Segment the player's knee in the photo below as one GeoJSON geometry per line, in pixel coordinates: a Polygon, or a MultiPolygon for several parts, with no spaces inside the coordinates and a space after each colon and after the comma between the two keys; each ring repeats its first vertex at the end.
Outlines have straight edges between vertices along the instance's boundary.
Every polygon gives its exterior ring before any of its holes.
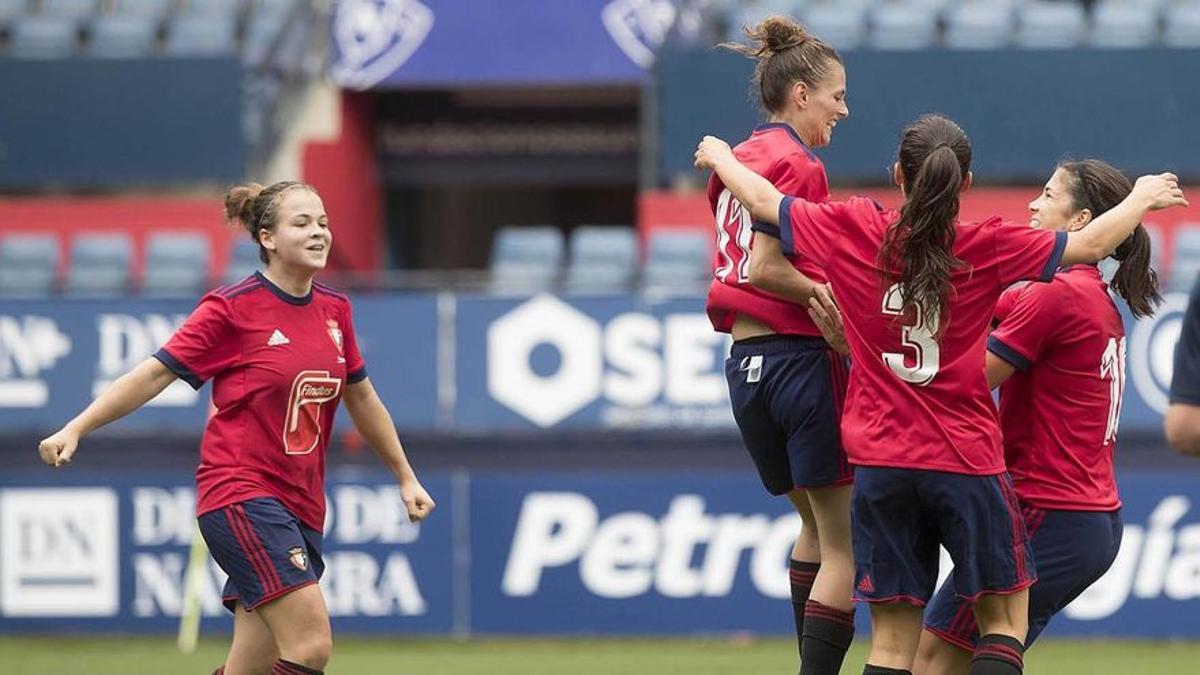
{"type": "Polygon", "coordinates": [[[322,670],[330,659],[332,654],[332,639],[329,633],[325,631],[324,635],[319,633],[307,636],[296,644],[290,651],[294,652],[292,660],[312,668],[322,670]]]}

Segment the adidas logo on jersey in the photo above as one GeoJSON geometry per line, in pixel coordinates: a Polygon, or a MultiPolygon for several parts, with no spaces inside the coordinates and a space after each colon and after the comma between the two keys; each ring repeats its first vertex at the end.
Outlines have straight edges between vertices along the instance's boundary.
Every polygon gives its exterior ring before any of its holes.
{"type": "Polygon", "coordinates": [[[290,344],[290,340],[278,329],[275,329],[273,333],[267,342],[267,346],[276,346],[290,344]]]}

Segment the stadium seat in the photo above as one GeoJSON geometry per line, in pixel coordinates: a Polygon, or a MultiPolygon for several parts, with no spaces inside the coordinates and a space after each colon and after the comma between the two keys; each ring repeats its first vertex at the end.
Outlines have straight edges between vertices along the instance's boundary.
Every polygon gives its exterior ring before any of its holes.
{"type": "Polygon", "coordinates": [[[1200,2],[1193,1],[1186,4],[1182,4],[1169,8],[1165,14],[1163,41],[1166,46],[1181,48],[1195,48],[1200,47],[1200,2]]]}
{"type": "Polygon", "coordinates": [[[1127,0],[1107,0],[1093,8],[1093,23],[1090,35],[1090,44],[1097,47],[1110,48],[1133,48],[1144,47],[1154,44],[1158,37],[1158,9],[1152,6],[1127,0]]]}
{"type": "Polygon", "coordinates": [[[1013,13],[1012,8],[1002,3],[971,1],[959,5],[951,9],[946,16],[944,43],[948,48],[967,50],[995,49],[1007,46],[1011,41],[1013,30],[1013,13]]]}
{"type": "Polygon", "coordinates": [[[811,6],[804,12],[803,21],[808,30],[838,50],[853,50],[863,43],[866,32],[865,10],[862,6],[851,3],[824,3],[811,6]]]}
{"type": "Polygon", "coordinates": [[[115,0],[113,7],[114,13],[121,15],[135,15],[161,19],[171,10],[174,4],[174,0],[115,0]]]}
{"type": "Polygon", "coordinates": [[[916,0],[882,4],[873,8],[869,14],[870,25],[869,46],[881,50],[912,50],[925,49],[934,45],[938,31],[936,10],[921,4],[916,0]]]}
{"type": "Polygon", "coordinates": [[[48,295],[54,291],[59,259],[59,244],[55,235],[27,234],[9,234],[0,239],[0,294],[7,296],[41,296],[48,295]]]}
{"type": "Polygon", "coordinates": [[[264,267],[260,257],[260,247],[246,236],[239,236],[233,243],[229,259],[223,276],[222,283],[227,284],[237,283],[264,267]]]}
{"type": "Polygon", "coordinates": [[[643,282],[647,289],[678,291],[692,294],[701,289],[711,280],[712,256],[712,241],[706,230],[654,230],[649,238],[643,282]]]}
{"type": "Polygon", "coordinates": [[[243,47],[243,62],[250,67],[261,67],[265,65],[276,36],[283,27],[296,6],[288,2],[265,2],[261,0],[254,7],[247,24],[243,47]]]}
{"type": "Polygon", "coordinates": [[[157,21],[150,16],[136,15],[108,15],[97,18],[91,25],[91,35],[88,52],[92,57],[109,58],[137,58],[149,56],[155,52],[157,39],[157,21]]]}
{"type": "Polygon", "coordinates": [[[12,56],[25,59],[58,59],[73,56],[78,50],[78,28],[76,22],[72,19],[44,16],[24,16],[15,20],[10,30],[8,53],[12,56]]]}
{"type": "Polygon", "coordinates": [[[1016,10],[1018,21],[1016,36],[1016,42],[1020,47],[1040,49],[1061,49],[1078,47],[1084,39],[1087,24],[1085,12],[1081,4],[1073,2],[1055,2],[1035,1],[1018,6],[1016,10]]]}
{"type": "Polygon", "coordinates": [[[207,286],[210,255],[208,238],[199,233],[178,233],[164,232],[151,235],[148,241],[145,268],[142,287],[145,294],[152,295],[193,296],[207,286]]]}
{"type": "Polygon", "coordinates": [[[13,19],[26,13],[29,5],[28,0],[0,0],[0,25],[6,24],[13,19]]]}
{"type": "Polygon", "coordinates": [[[569,292],[613,292],[627,290],[631,287],[638,266],[637,241],[633,228],[626,226],[580,226],[571,233],[569,259],[566,272],[565,289],[569,292]]]}
{"type": "Polygon", "coordinates": [[[1172,291],[1183,292],[1188,292],[1200,273],[1200,224],[1183,224],[1176,228],[1174,246],[1174,257],[1170,272],[1170,278],[1167,288],[1172,291]]]}
{"type": "Polygon", "coordinates": [[[209,17],[236,17],[248,3],[246,0],[188,0],[183,8],[185,14],[209,17]]]}
{"type": "Polygon", "coordinates": [[[233,16],[186,14],[174,18],[169,22],[165,52],[170,56],[209,57],[230,56],[236,53],[236,20],[233,16]]]}
{"type": "Polygon", "coordinates": [[[752,27],[756,25],[768,16],[775,14],[787,16],[795,16],[808,3],[804,0],[736,0],[725,3],[728,7],[727,20],[727,34],[726,39],[736,42],[745,42],[746,37],[742,27],[752,27]]]}
{"type": "Polygon", "coordinates": [[[118,295],[128,292],[131,275],[132,244],[129,238],[122,234],[101,235],[97,234],[85,234],[75,237],[71,247],[71,260],[65,289],[69,294],[83,296],[118,295]]]}
{"type": "Polygon", "coordinates": [[[564,256],[564,239],[561,229],[548,226],[507,226],[500,229],[495,238],[491,255],[490,269],[492,274],[491,291],[501,293],[523,291],[548,290],[552,287],[558,275],[564,256]]]}
{"type": "Polygon", "coordinates": [[[100,2],[96,0],[41,0],[40,5],[42,15],[79,19],[88,18],[98,13],[100,2]]]}

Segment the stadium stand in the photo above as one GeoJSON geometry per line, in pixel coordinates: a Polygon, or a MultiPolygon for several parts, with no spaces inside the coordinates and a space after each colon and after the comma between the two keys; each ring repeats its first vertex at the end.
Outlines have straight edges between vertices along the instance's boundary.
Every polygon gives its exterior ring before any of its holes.
{"type": "Polygon", "coordinates": [[[130,58],[140,58],[152,56],[157,48],[158,26],[155,19],[147,15],[129,14],[100,16],[91,24],[89,48],[86,53],[92,57],[121,59],[130,58]]]}
{"type": "Polygon", "coordinates": [[[1163,42],[1166,46],[1181,48],[1195,48],[1200,47],[1200,2],[1192,1],[1185,4],[1179,4],[1168,9],[1165,14],[1163,42]]]}
{"type": "Polygon", "coordinates": [[[834,47],[841,50],[856,49],[864,43],[866,36],[866,12],[863,7],[853,3],[839,4],[816,4],[803,13],[803,18],[809,31],[834,47]]]}
{"type": "Polygon", "coordinates": [[[1017,11],[1017,29],[1015,37],[1016,45],[1027,48],[1048,49],[1060,49],[1077,47],[1082,43],[1086,33],[1087,18],[1082,5],[1070,3],[1031,2],[1018,6],[1017,11]]]}
{"type": "Polygon", "coordinates": [[[145,16],[160,19],[170,11],[173,5],[173,0],[115,0],[113,4],[113,11],[118,14],[145,16]]]}
{"type": "Polygon", "coordinates": [[[947,13],[944,40],[946,46],[955,49],[994,49],[1006,46],[1011,42],[1013,27],[1013,14],[1010,8],[1002,3],[968,2],[956,6],[947,13]]]}
{"type": "Polygon", "coordinates": [[[1154,7],[1122,0],[1106,0],[1094,8],[1092,17],[1093,21],[1089,41],[1092,46],[1103,48],[1127,48],[1144,47],[1153,44],[1158,35],[1158,14],[1154,7]]]}
{"type": "Polygon", "coordinates": [[[78,24],[74,19],[54,16],[20,16],[15,19],[10,29],[8,53],[14,57],[24,59],[59,59],[74,56],[78,47],[78,24]]]}
{"type": "Polygon", "coordinates": [[[208,286],[207,274],[210,255],[208,239],[203,234],[164,232],[154,234],[148,239],[145,267],[142,284],[143,293],[149,295],[174,296],[194,296],[208,286]]]}
{"type": "Polygon", "coordinates": [[[1175,233],[1174,254],[1170,274],[1169,290],[1185,293],[1190,290],[1200,272],[1200,223],[1181,225],[1175,233]]]}
{"type": "Polygon", "coordinates": [[[97,0],[41,0],[40,6],[42,13],[52,16],[81,19],[90,17],[99,10],[101,3],[97,0]]]}
{"type": "Polygon", "coordinates": [[[557,279],[564,256],[564,240],[562,230],[552,226],[509,226],[501,229],[496,235],[491,256],[491,289],[496,292],[550,290],[557,279]]]}
{"type": "Polygon", "coordinates": [[[263,266],[259,255],[259,246],[244,237],[240,237],[233,242],[228,263],[223,275],[222,284],[229,284],[235,283],[254,273],[263,266]]]}
{"type": "Polygon", "coordinates": [[[564,285],[566,292],[613,292],[630,290],[638,268],[638,257],[636,236],[632,226],[580,226],[571,233],[569,245],[569,258],[564,285]]]}
{"type": "Polygon", "coordinates": [[[659,230],[651,233],[647,248],[647,255],[644,270],[644,285],[649,289],[661,290],[666,288],[690,292],[703,287],[711,278],[712,253],[710,237],[704,232],[693,230],[659,230]]]}
{"type": "Polygon", "coordinates": [[[72,243],[70,262],[65,289],[68,294],[79,296],[102,296],[123,294],[130,291],[132,251],[132,244],[128,236],[121,234],[88,234],[76,237],[72,243]]]}
{"type": "Polygon", "coordinates": [[[237,50],[236,37],[236,17],[232,14],[185,14],[174,17],[168,24],[165,50],[168,55],[193,57],[202,56],[227,56],[235,54],[237,50]]]}
{"type": "Polygon", "coordinates": [[[55,290],[59,256],[59,243],[53,235],[30,234],[10,234],[0,239],[0,295],[11,296],[47,296],[55,290]]]}
{"type": "Polygon", "coordinates": [[[868,43],[871,48],[886,50],[912,50],[929,48],[936,43],[938,31],[936,8],[914,1],[905,1],[874,6],[869,12],[870,30],[868,43]]]}

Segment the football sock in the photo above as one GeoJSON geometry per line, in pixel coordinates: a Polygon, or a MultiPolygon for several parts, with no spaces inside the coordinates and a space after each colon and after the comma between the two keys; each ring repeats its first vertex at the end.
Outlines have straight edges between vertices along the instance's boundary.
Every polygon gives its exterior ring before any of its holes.
{"type": "Polygon", "coordinates": [[[875,666],[868,663],[864,666],[863,675],[913,675],[910,670],[897,669],[881,666],[875,666]]]}
{"type": "Polygon", "coordinates": [[[801,675],[836,675],[840,672],[846,653],[852,641],[855,632],[853,610],[845,611],[830,607],[814,600],[809,600],[805,608],[805,615],[801,654],[801,675]]]}
{"type": "Polygon", "coordinates": [[[999,634],[989,634],[981,637],[973,656],[970,672],[971,675],[1020,675],[1023,671],[1023,658],[1024,646],[1022,642],[1010,636],[999,634]]]}
{"type": "Polygon", "coordinates": [[[805,616],[805,608],[815,577],[820,566],[820,562],[811,562],[789,559],[789,568],[790,586],[798,650],[801,646],[805,616]]]}
{"type": "Polygon", "coordinates": [[[283,659],[280,659],[275,662],[270,675],[323,675],[324,671],[315,669],[288,661],[283,659]]]}

